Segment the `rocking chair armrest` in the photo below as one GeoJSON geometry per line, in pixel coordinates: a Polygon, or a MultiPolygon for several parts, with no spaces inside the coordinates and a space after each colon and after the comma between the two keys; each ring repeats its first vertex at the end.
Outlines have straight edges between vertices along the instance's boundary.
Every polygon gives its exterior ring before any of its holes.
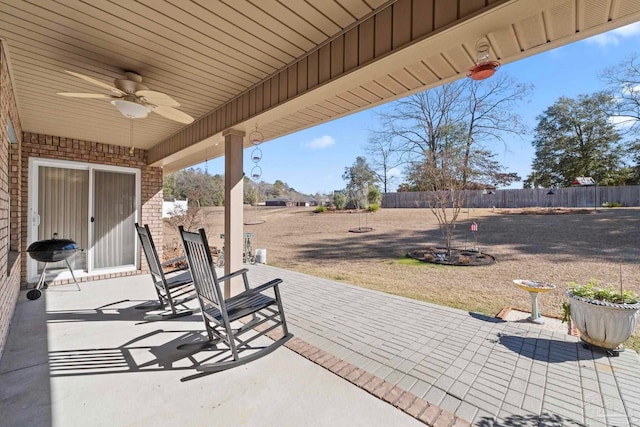
{"type": "Polygon", "coordinates": [[[258,286],[254,288],[250,288],[230,298],[227,302],[231,301],[235,299],[239,299],[261,293],[262,292],[270,288],[274,288],[276,291],[276,295],[278,292],[278,286],[276,286],[284,281],[278,278],[258,286]]]}
{"type": "Polygon", "coordinates": [[[227,280],[237,276],[246,274],[248,271],[248,269],[244,268],[239,270],[238,270],[227,275],[219,277],[218,280],[219,282],[223,282],[227,280]]]}
{"type": "Polygon", "coordinates": [[[283,282],[283,280],[279,278],[277,278],[270,281],[249,290],[248,292],[255,293],[259,293],[265,290],[273,287],[277,287],[277,285],[283,282]]]}

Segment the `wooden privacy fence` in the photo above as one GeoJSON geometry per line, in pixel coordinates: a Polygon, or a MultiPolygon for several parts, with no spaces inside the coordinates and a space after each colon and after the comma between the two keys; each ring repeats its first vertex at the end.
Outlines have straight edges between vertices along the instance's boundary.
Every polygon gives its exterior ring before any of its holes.
{"type": "MultiPolygon", "coordinates": [[[[625,207],[640,206],[640,186],[635,185],[631,186],[617,186],[603,187],[597,186],[558,188],[552,190],[553,194],[549,194],[551,189],[510,189],[486,191],[482,190],[464,190],[464,207],[475,208],[515,208],[538,207],[575,207],[584,208],[600,206],[605,202],[618,203],[625,207]]],[[[383,193],[382,208],[422,208],[429,207],[427,200],[431,192],[396,192],[396,193],[383,193]]]]}

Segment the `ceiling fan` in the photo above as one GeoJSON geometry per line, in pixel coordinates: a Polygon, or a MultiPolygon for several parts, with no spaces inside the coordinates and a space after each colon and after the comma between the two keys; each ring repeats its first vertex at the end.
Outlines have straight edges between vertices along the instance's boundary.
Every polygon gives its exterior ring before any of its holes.
{"type": "Polygon", "coordinates": [[[175,108],[181,105],[168,95],[161,92],[153,91],[141,84],[142,78],[139,74],[129,71],[125,72],[123,78],[115,79],[113,86],[88,76],[76,72],[64,70],[69,74],[108,90],[111,94],[85,93],[74,93],[64,92],[56,94],[68,97],[79,98],[110,99],[112,104],[127,118],[145,118],[152,111],[164,117],[187,125],[193,122],[194,118],[175,108]]]}

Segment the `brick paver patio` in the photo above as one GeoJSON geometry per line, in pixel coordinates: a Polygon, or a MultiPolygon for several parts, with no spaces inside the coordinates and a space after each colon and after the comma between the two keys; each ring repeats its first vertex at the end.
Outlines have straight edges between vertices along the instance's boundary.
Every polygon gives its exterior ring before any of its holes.
{"type": "Polygon", "coordinates": [[[452,415],[482,426],[572,425],[605,426],[640,425],[640,359],[635,352],[627,350],[618,357],[608,357],[604,354],[585,349],[576,337],[542,329],[537,325],[516,323],[382,293],[264,265],[250,267],[250,275],[258,281],[280,276],[285,281],[281,288],[290,327],[302,344],[299,353],[429,424],[450,425],[452,415]]]}

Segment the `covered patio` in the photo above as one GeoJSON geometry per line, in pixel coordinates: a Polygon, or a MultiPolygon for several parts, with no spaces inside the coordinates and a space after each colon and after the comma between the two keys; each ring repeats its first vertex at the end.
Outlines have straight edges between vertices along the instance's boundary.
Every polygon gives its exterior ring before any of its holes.
{"type": "MultiPolygon", "coordinates": [[[[42,1],[0,0],[0,172],[0,270],[0,341],[2,405],[11,404],[10,416],[19,417],[38,406],[37,424],[63,423],[78,394],[96,397],[91,407],[101,416],[90,421],[106,421],[123,409],[117,404],[107,414],[101,400],[104,390],[122,391],[121,406],[131,408],[137,383],[121,383],[121,379],[145,376],[144,368],[158,365],[155,379],[166,373],[175,382],[192,368],[154,354],[141,364],[123,349],[144,336],[147,352],[199,327],[197,322],[168,323],[156,334],[156,325],[143,325],[117,301],[150,297],[125,285],[145,282],[146,267],[132,228],[135,222],[149,225],[158,247],[162,248],[162,179],[165,174],[218,157],[225,157],[225,271],[234,271],[242,266],[244,148],[461,78],[477,63],[476,44],[481,38],[489,43],[489,58],[504,64],[640,20],[640,3],[635,0],[421,0],[215,1],[42,1]],[[44,299],[27,306],[23,291],[35,282],[43,267],[25,253],[31,242],[54,236],[76,240],[83,249],[72,267],[84,290],[75,294],[54,286],[44,299]],[[68,367],[64,351],[80,349],[80,363],[84,369],[96,348],[105,350],[129,373],[57,375],[68,367]],[[120,100],[138,105],[133,112],[119,108],[120,100]]],[[[484,403],[465,400],[455,381],[466,368],[443,363],[471,356],[465,342],[475,339],[474,358],[508,347],[507,354],[534,353],[528,370],[545,369],[544,383],[557,365],[549,359],[536,369],[538,344],[548,359],[555,342],[537,338],[531,350],[529,330],[510,338],[509,326],[431,305],[428,311],[454,317],[444,326],[437,317],[412,318],[412,309],[423,304],[406,301],[374,319],[365,320],[376,301],[339,313],[312,305],[308,297],[318,290],[299,285],[287,295],[295,301],[297,289],[305,289],[298,302],[290,304],[302,352],[318,355],[320,364],[336,360],[348,363],[340,369],[364,369],[372,376],[357,376],[364,390],[374,386],[374,377],[393,385],[384,393],[412,393],[402,400],[388,398],[423,419],[431,404],[439,415],[455,413],[470,422],[484,419],[484,403]],[[336,335],[334,317],[344,315],[351,327],[364,324],[357,336],[336,335]],[[416,368],[427,354],[442,361],[441,372],[416,368]],[[377,335],[384,321],[414,329],[377,335]],[[398,343],[396,336],[413,337],[411,342],[398,343]],[[470,334],[457,342],[453,332],[470,334]]],[[[597,408],[610,408],[630,421],[636,408],[618,404],[628,400],[613,367],[595,369],[603,363],[622,363],[627,370],[632,352],[614,361],[584,358],[593,370],[583,381],[582,351],[572,343],[559,345],[579,373],[574,404],[591,403],[585,384],[592,384],[597,408]]],[[[352,412],[397,426],[385,404],[355,386],[348,391],[365,402],[340,407],[345,401],[325,401],[349,425],[346,412],[361,405],[378,405],[382,415],[368,410],[352,412]]],[[[545,399],[536,382],[531,399],[521,400],[519,409],[541,414],[546,408],[567,407],[545,399]]],[[[504,392],[488,402],[491,416],[506,417],[513,409],[504,392]]],[[[244,370],[246,383],[230,400],[235,406],[260,376],[247,374],[259,365],[244,370]]],[[[329,374],[282,350],[280,364],[301,363],[321,378],[329,374]]],[[[321,280],[278,271],[291,282],[317,283],[321,280]]],[[[67,271],[50,278],[56,286],[71,282],[67,271]]],[[[589,417],[585,409],[561,415],[584,421],[589,417]]],[[[165,385],[153,379],[145,398],[165,385]]],[[[221,376],[211,376],[183,383],[197,385],[221,376]]],[[[258,266],[252,274],[273,274],[267,266],[258,266]]],[[[311,404],[306,412],[316,420],[322,416],[311,404]]],[[[273,395],[271,383],[264,385],[264,399],[273,395]]],[[[348,295],[356,290],[341,286],[338,295],[348,295]]],[[[207,395],[213,384],[192,394],[207,395]]],[[[476,395],[495,391],[478,386],[476,395]]],[[[384,304],[398,299],[383,295],[384,304]]],[[[336,296],[322,293],[315,300],[336,296]]],[[[136,404],[135,413],[147,414],[136,404]]]]}
{"type": "Polygon", "coordinates": [[[0,367],[0,403],[4,425],[173,425],[177,423],[238,425],[319,426],[457,425],[503,426],[572,425],[639,425],[640,404],[637,398],[640,369],[638,354],[629,350],[614,358],[582,348],[575,337],[543,330],[539,325],[515,323],[381,293],[264,265],[255,265],[250,268],[250,278],[258,281],[279,276],[285,280],[281,289],[294,340],[265,358],[225,372],[208,375],[197,374],[195,367],[210,357],[209,351],[193,352],[178,350],[176,346],[205,339],[199,314],[172,321],[144,322],[144,313],[131,307],[154,297],[149,276],[87,283],[81,293],[67,285],[49,289],[42,300],[28,302],[22,292],[16,313],[17,327],[13,328],[0,367]]]}

